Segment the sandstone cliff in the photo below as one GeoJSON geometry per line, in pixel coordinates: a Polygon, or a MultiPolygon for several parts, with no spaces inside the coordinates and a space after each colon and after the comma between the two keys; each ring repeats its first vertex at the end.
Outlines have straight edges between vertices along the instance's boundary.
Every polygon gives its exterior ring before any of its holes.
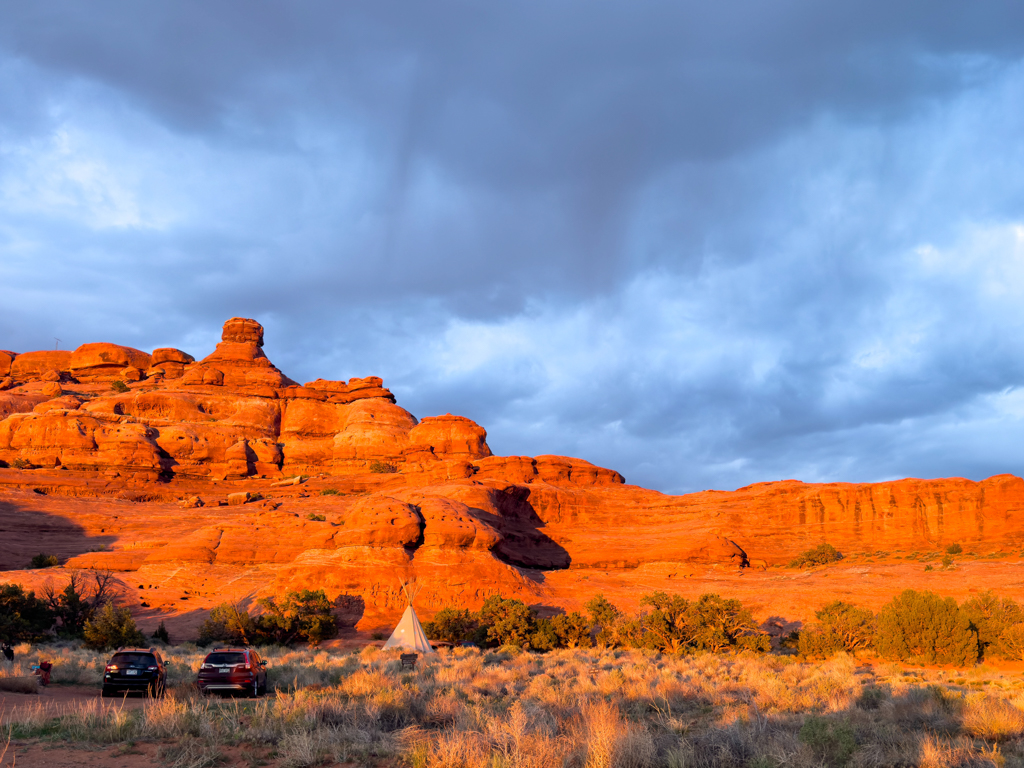
{"type": "Polygon", "coordinates": [[[565,606],[600,589],[625,599],[651,588],[697,589],[707,568],[738,575],[785,563],[802,550],[827,540],[857,562],[868,562],[875,552],[933,552],[956,542],[980,556],[1024,548],[1024,480],[1002,475],[984,481],[911,479],[875,484],[762,483],[732,492],[710,491],[675,497],[625,484],[621,475],[579,459],[556,456],[493,456],[483,427],[453,414],[419,419],[400,407],[378,377],[296,384],[264,354],[264,330],[254,319],[231,318],[214,353],[200,360],[179,349],[159,348],[150,353],[113,344],[88,344],[69,352],[0,353],[0,566],[4,580],[34,583],[56,573],[19,571],[38,550],[60,555],[65,567],[112,570],[120,574],[143,618],[187,617],[194,625],[208,608],[226,599],[247,600],[286,588],[316,586],[358,602],[363,626],[402,608],[397,577],[415,576],[428,586],[421,599],[427,612],[447,604],[474,605],[496,591],[546,606],[565,606]]]}

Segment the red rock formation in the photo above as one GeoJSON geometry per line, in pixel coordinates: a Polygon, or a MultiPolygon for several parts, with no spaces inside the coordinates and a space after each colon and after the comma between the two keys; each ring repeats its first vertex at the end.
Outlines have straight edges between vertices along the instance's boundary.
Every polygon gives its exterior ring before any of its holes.
{"type": "MultiPolygon", "coordinates": [[[[0,393],[0,462],[29,469],[0,470],[0,569],[20,568],[38,550],[67,557],[66,567],[110,569],[175,597],[153,608],[152,619],[190,615],[197,624],[203,610],[226,599],[248,599],[283,589],[316,586],[363,602],[366,626],[403,608],[396,577],[414,575],[427,585],[426,612],[451,604],[474,606],[496,591],[551,605],[573,606],[579,589],[619,594],[628,603],[639,589],[701,589],[703,568],[750,574],[749,561],[769,569],[826,540],[860,563],[879,550],[937,551],[954,541],[979,554],[1024,548],[1024,480],[1002,475],[977,483],[960,479],[859,484],[762,483],[729,493],[712,491],[673,497],[625,484],[621,475],[579,459],[557,456],[492,456],[482,426],[450,414],[416,420],[375,377],[296,384],[272,364],[263,351],[263,328],[253,320],[232,318],[214,352],[199,362],[182,351],[163,347],[150,354],[112,344],[87,344],[72,352],[0,353],[0,374],[10,368],[10,388],[0,393]],[[313,476],[308,482],[279,483],[288,476],[313,476]],[[114,391],[111,381],[129,382],[127,391],[114,391]]],[[[0,578],[31,583],[41,575],[14,570],[0,578]]]]}
{"type": "Polygon", "coordinates": [[[195,361],[193,356],[174,348],[159,348],[154,350],[151,359],[151,367],[147,372],[147,376],[162,376],[168,379],[174,379],[181,378],[187,365],[195,361]]]}
{"type": "Polygon", "coordinates": [[[66,350],[54,350],[23,353],[14,358],[10,370],[11,377],[18,382],[42,380],[43,375],[50,371],[67,371],[73,352],[66,350]]]}
{"type": "MultiPolygon", "coordinates": [[[[192,477],[230,477],[292,473],[363,471],[373,460],[402,464],[417,420],[395,404],[393,396],[376,376],[339,382],[318,379],[302,388],[286,377],[263,353],[263,327],[251,319],[229,319],[215,351],[200,362],[178,349],[161,348],[150,354],[114,344],[86,344],[74,352],[31,352],[13,357],[14,386],[0,397],[0,416],[26,415],[0,424],[0,461],[21,459],[46,466],[61,465],[86,470],[111,470],[192,477]],[[40,413],[32,410],[41,401],[66,394],[78,398],[40,413]],[[102,385],[115,379],[133,385],[128,393],[116,393],[102,385]]],[[[444,416],[432,432],[423,432],[423,445],[434,462],[489,455],[483,430],[468,420],[444,416]]]]}
{"type": "Polygon", "coordinates": [[[0,379],[8,377],[10,374],[12,363],[16,356],[16,353],[5,350],[0,350],[0,379]]]}
{"type": "Polygon", "coordinates": [[[68,366],[71,375],[81,381],[112,381],[121,377],[121,372],[127,368],[145,370],[150,367],[151,355],[129,347],[106,343],[91,343],[80,346],[72,353],[68,366]]]}

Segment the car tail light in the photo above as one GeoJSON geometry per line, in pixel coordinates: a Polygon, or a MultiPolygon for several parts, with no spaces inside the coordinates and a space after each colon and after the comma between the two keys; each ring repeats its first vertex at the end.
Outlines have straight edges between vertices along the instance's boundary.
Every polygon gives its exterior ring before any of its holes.
{"type": "Polygon", "coordinates": [[[117,671],[119,666],[115,665],[107,665],[105,671],[117,671]]]}
{"type": "Polygon", "coordinates": [[[158,667],[156,666],[149,666],[147,669],[150,671],[154,671],[158,669],[158,667]]]}

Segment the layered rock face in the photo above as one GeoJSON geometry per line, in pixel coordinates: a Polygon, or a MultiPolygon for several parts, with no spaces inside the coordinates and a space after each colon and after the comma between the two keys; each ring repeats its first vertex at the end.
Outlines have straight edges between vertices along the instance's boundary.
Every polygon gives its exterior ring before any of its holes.
{"type": "Polygon", "coordinates": [[[7,385],[0,399],[0,460],[82,470],[115,471],[152,480],[176,476],[221,478],[326,472],[339,474],[362,471],[376,461],[441,479],[472,476],[472,461],[491,456],[484,429],[465,418],[448,415],[421,422],[398,405],[378,377],[333,381],[319,379],[301,386],[284,375],[263,353],[263,327],[252,319],[232,318],[226,322],[216,351],[199,361],[179,349],[161,348],[149,353],[114,344],[86,344],[71,352],[0,353],[7,385]],[[111,388],[113,383],[124,384],[119,393],[111,388]]]}
{"type": "MultiPolygon", "coordinates": [[[[0,352],[0,531],[0,579],[30,582],[40,575],[16,571],[35,551],[55,552],[68,568],[112,569],[140,590],[162,588],[189,604],[167,603],[153,618],[188,614],[198,622],[205,608],[228,599],[248,599],[286,589],[316,587],[361,601],[368,618],[404,608],[397,578],[415,576],[425,582],[424,609],[475,605],[496,591],[546,605],[572,605],[573,596],[559,591],[571,576],[578,589],[602,579],[612,593],[618,584],[677,589],[703,567],[744,574],[784,562],[823,541],[866,558],[875,550],[934,551],[954,542],[981,554],[1024,548],[1024,480],[1007,474],[979,482],[957,479],[860,484],[762,483],[732,492],[710,491],[675,497],[625,484],[620,473],[562,456],[493,456],[481,425],[452,414],[419,419],[400,407],[378,377],[312,381],[300,386],[276,367],[264,353],[264,329],[252,319],[231,318],[214,352],[200,360],[181,350],[161,347],[149,353],[114,344],[87,344],[73,351],[0,352]]],[[[140,607],[154,600],[139,592],[140,607]]]]}

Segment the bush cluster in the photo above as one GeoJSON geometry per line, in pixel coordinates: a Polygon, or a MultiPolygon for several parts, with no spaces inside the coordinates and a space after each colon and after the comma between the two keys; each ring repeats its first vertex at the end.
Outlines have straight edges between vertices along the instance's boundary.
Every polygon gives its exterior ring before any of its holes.
{"type": "Polygon", "coordinates": [[[438,612],[433,620],[424,624],[424,630],[431,639],[455,643],[470,641],[485,646],[514,645],[544,651],[560,648],[590,647],[594,644],[675,652],[702,650],[720,651],[731,648],[767,651],[770,645],[768,636],[757,627],[750,612],[737,600],[725,599],[715,594],[706,594],[693,601],[663,592],[655,592],[642,597],[640,610],[635,616],[626,616],[600,594],[585,605],[586,614],[574,611],[549,618],[538,617],[537,612],[521,601],[496,595],[489,597],[478,612],[449,608],[438,612]]]}
{"type": "Polygon", "coordinates": [[[137,647],[149,645],[145,637],[138,629],[128,607],[117,608],[108,602],[95,617],[84,624],[83,637],[85,646],[92,649],[104,651],[124,647],[137,647]]]}
{"type": "Polygon", "coordinates": [[[280,600],[270,597],[259,599],[258,604],[263,610],[262,614],[254,616],[236,604],[224,603],[213,609],[200,628],[199,644],[218,642],[244,645],[273,643],[286,645],[297,642],[305,642],[312,646],[318,645],[321,641],[335,637],[338,631],[337,622],[333,612],[333,606],[323,590],[303,590],[299,592],[289,592],[280,600]]]}
{"type": "Polygon", "coordinates": [[[812,549],[803,552],[790,562],[789,567],[794,568],[803,568],[818,565],[823,565],[841,560],[843,556],[836,548],[827,543],[824,543],[812,549]]]}
{"type": "Polygon", "coordinates": [[[54,555],[48,555],[44,553],[41,553],[32,557],[29,567],[31,569],[39,569],[53,567],[59,565],[59,559],[54,555]]]}
{"type": "MultiPolygon", "coordinates": [[[[74,571],[68,577],[62,588],[54,581],[45,584],[39,597],[17,584],[0,584],[0,640],[7,642],[39,641],[49,635],[69,639],[85,638],[90,647],[105,647],[99,638],[110,634],[114,622],[124,627],[124,631],[137,631],[128,609],[116,609],[112,606],[117,597],[114,587],[116,583],[109,572],[99,572],[86,577],[74,571]]],[[[33,559],[34,567],[47,567],[50,556],[40,555],[33,559]]],[[[142,636],[130,635],[133,640],[142,636]]]]}
{"type": "Polygon", "coordinates": [[[33,591],[26,592],[20,584],[5,583],[0,585],[0,641],[11,643],[26,641],[36,641],[43,638],[53,625],[53,615],[46,601],[36,597],[33,591]]]}
{"type": "Polygon", "coordinates": [[[799,651],[806,656],[825,657],[841,651],[851,652],[864,648],[872,648],[883,658],[919,663],[967,665],[995,655],[1008,660],[1024,660],[1024,609],[1011,599],[998,597],[990,591],[971,598],[959,605],[951,598],[942,598],[929,591],[906,590],[888,603],[875,616],[869,611],[841,601],[830,603],[816,613],[817,622],[799,633],[799,651]]]}
{"type": "MultiPolygon", "coordinates": [[[[470,641],[482,646],[514,645],[540,651],[595,645],[647,649],[673,653],[740,650],[769,651],[770,640],[740,601],[708,593],[693,600],[659,591],[642,596],[638,613],[627,616],[600,594],[585,605],[585,613],[573,612],[542,619],[525,602],[496,595],[488,598],[478,612],[453,608],[441,610],[423,627],[430,639],[454,643],[470,641]]],[[[816,612],[816,620],[790,639],[802,655],[819,658],[871,649],[883,658],[917,663],[969,665],[994,654],[1008,660],[1024,660],[1024,609],[1013,600],[985,592],[958,605],[953,599],[940,597],[931,592],[905,591],[884,606],[877,614],[847,602],[833,601],[816,612]]]]}

